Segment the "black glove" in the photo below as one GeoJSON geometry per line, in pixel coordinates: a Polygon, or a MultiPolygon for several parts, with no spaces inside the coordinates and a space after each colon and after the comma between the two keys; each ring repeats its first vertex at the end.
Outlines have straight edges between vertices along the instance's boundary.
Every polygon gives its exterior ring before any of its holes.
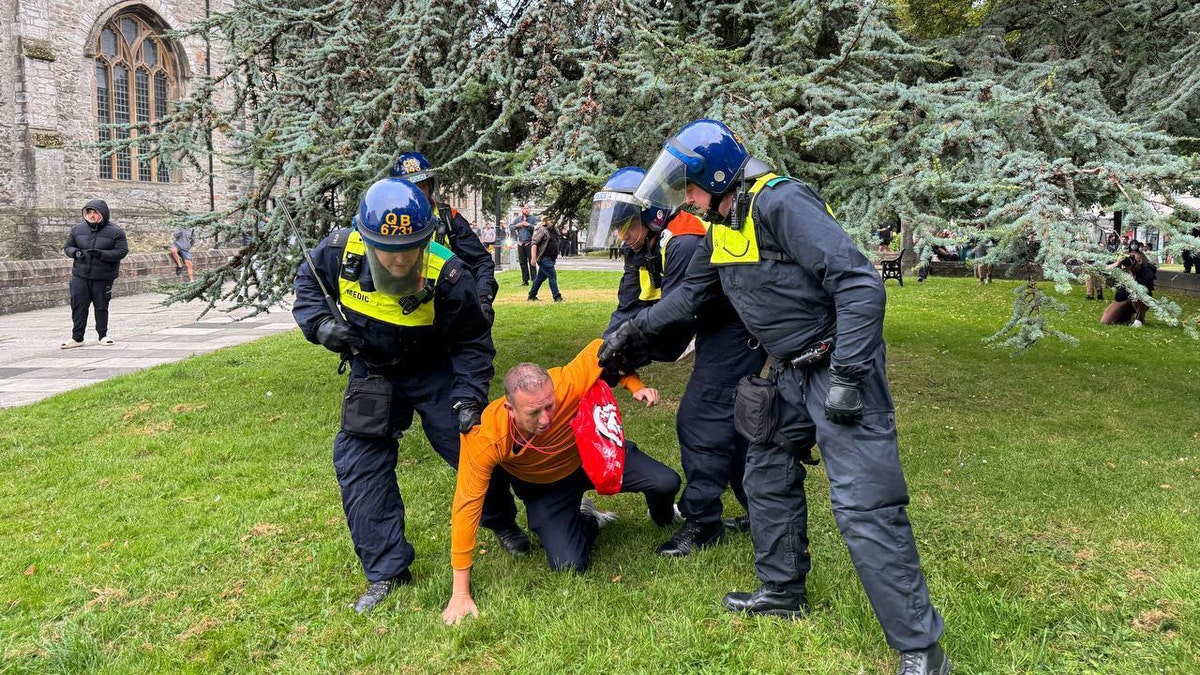
{"type": "Polygon", "coordinates": [[[353,353],[362,348],[365,344],[364,340],[358,335],[353,330],[349,325],[331,318],[325,318],[316,328],[316,339],[323,346],[331,351],[341,354],[353,353]]]}
{"type": "Polygon", "coordinates": [[[645,337],[630,319],[622,324],[618,328],[605,338],[602,346],[598,353],[600,365],[607,370],[622,373],[628,373],[648,364],[652,361],[650,354],[649,345],[645,337]]]}
{"type": "Polygon", "coordinates": [[[481,423],[481,407],[477,402],[469,400],[459,400],[454,403],[453,408],[457,413],[459,432],[465,434],[481,423]]]}
{"type": "Polygon", "coordinates": [[[83,259],[86,255],[84,250],[77,249],[72,256],[76,259],[83,259]]]}
{"type": "Polygon", "coordinates": [[[493,325],[495,320],[495,311],[491,303],[481,303],[481,309],[483,313],[489,324],[489,325],[493,325]]]}
{"type": "Polygon", "coordinates": [[[829,387],[824,405],[826,419],[840,425],[855,423],[861,419],[864,408],[862,400],[861,385],[831,374],[829,387]]]}
{"type": "Polygon", "coordinates": [[[93,248],[86,251],[88,255],[94,257],[99,257],[101,254],[101,250],[93,248]]]}

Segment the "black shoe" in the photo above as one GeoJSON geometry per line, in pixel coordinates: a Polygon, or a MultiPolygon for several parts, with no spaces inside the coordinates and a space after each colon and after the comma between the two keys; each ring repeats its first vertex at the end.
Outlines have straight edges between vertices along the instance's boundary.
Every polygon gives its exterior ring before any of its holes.
{"type": "Polygon", "coordinates": [[[539,298],[538,298],[534,296],[529,296],[528,298],[527,296],[527,301],[539,301],[539,298]]]}
{"type": "Polygon", "coordinates": [[[565,299],[563,296],[559,296],[552,299],[556,303],[561,303],[565,301],[565,299]]]}
{"type": "Polygon", "coordinates": [[[951,672],[952,666],[951,662],[939,644],[935,643],[930,647],[924,650],[905,652],[901,653],[901,658],[897,675],[946,675],[951,672]]]}
{"type": "Polygon", "coordinates": [[[750,519],[748,515],[722,519],[722,522],[726,530],[730,532],[743,533],[750,531],[750,519]]]}
{"type": "Polygon", "coordinates": [[[175,271],[176,276],[180,276],[184,268],[181,266],[176,266],[175,271]]]}
{"type": "Polygon", "coordinates": [[[371,583],[367,589],[352,607],[357,613],[362,614],[370,611],[388,596],[395,586],[409,585],[412,581],[412,576],[410,570],[405,570],[394,578],[371,583]]]}
{"type": "Polygon", "coordinates": [[[752,593],[732,592],[724,596],[723,604],[728,611],[743,612],[750,615],[764,615],[792,619],[802,619],[810,608],[805,592],[785,590],[773,584],[765,583],[752,593]]]}
{"type": "Polygon", "coordinates": [[[724,532],[724,525],[718,521],[704,523],[688,519],[683,525],[670,539],[659,546],[656,552],[660,555],[670,557],[683,557],[712,545],[721,539],[724,532]]]}
{"type": "Polygon", "coordinates": [[[529,286],[531,282],[527,281],[523,281],[521,285],[524,286],[529,286]]]}
{"type": "Polygon", "coordinates": [[[500,546],[510,555],[518,557],[527,555],[532,552],[532,548],[530,540],[528,536],[519,526],[514,525],[510,527],[494,531],[500,546]]]}

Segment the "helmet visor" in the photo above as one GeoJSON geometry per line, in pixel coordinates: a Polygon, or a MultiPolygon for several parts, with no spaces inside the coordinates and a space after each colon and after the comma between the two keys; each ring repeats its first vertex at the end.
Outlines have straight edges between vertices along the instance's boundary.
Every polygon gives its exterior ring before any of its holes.
{"type": "Polygon", "coordinates": [[[399,251],[382,251],[366,243],[365,250],[372,281],[376,290],[389,295],[402,297],[414,294],[423,288],[425,280],[426,261],[428,246],[421,246],[399,251]]]}
{"type": "Polygon", "coordinates": [[[624,232],[637,220],[641,218],[643,203],[632,195],[620,192],[601,191],[595,194],[588,227],[586,232],[584,246],[589,249],[601,249],[616,246],[624,232]]]}
{"type": "Polygon", "coordinates": [[[653,207],[672,212],[684,204],[686,181],[688,167],[680,152],[668,144],[660,153],[633,195],[653,207]]]}

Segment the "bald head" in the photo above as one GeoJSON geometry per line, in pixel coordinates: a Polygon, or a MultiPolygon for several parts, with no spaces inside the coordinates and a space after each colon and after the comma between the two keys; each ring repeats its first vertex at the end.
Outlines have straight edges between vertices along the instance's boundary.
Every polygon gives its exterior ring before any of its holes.
{"type": "Polygon", "coordinates": [[[530,394],[541,393],[551,381],[548,372],[538,364],[525,362],[512,367],[506,374],[504,380],[504,389],[506,398],[511,402],[518,391],[530,394]]]}

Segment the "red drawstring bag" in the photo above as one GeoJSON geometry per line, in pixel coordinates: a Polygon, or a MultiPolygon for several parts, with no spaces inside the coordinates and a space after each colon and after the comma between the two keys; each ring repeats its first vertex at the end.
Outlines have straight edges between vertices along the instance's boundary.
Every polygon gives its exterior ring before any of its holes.
{"type": "Polygon", "coordinates": [[[621,491],[625,459],[624,435],[620,412],[610,387],[602,380],[598,380],[581,398],[577,413],[571,423],[584,470],[600,495],[611,495],[621,491]]]}

